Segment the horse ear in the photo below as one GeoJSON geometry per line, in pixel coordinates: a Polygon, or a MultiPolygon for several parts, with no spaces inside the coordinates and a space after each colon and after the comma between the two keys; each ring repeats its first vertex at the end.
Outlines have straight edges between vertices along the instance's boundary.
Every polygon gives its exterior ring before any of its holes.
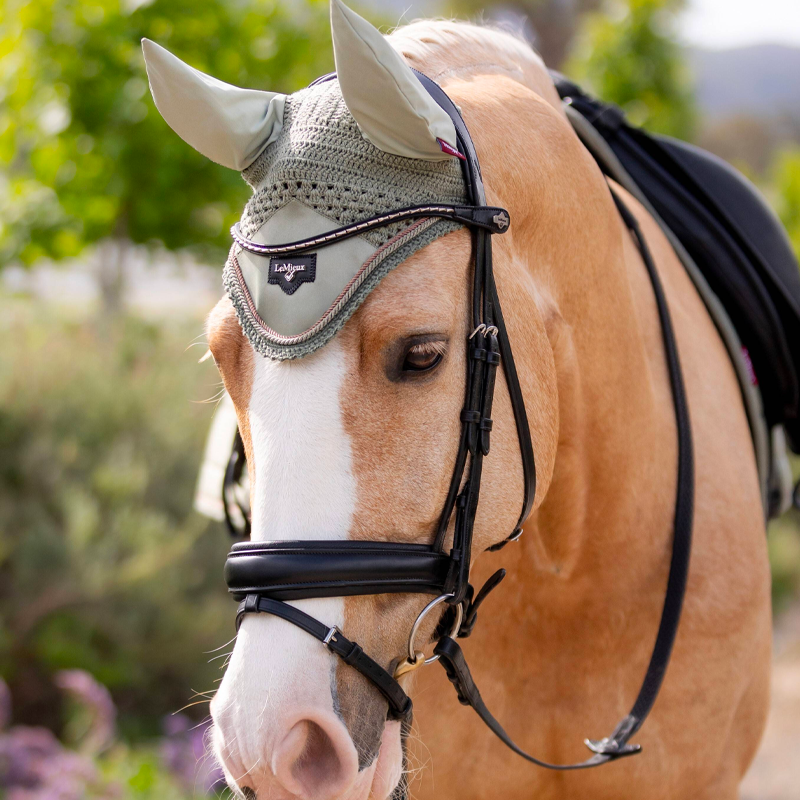
{"type": "Polygon", "coordinates": [[[189,66],[162,47],[147,39],[142,39],[142,45],[150,87],[156,106],[168,125],[186,142],[208,158],[224,166],[241,171],[253,163],[268,145],[277,139],[283,124],[285,94],[238,88],[218,80],[189,66]]]}
{"type": "Polygon", "coordinates": [[[331,24],[336,70],[344,101],[357,123],[364,138],[383,151],[405,157],[429,160],[444,160],[454,156],[456,149],[456,134],[454,124],[448,115],[426,91],[411,69],[377,29],[338,0],[330,0],[331,24]]]}

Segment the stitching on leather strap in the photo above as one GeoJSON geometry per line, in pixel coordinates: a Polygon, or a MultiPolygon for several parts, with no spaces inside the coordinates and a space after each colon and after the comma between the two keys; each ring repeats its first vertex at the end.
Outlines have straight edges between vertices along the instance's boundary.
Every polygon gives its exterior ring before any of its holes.
{"type": "Polygon", "coordinates": [[[425,585],[437,588],[437,584],[426,578],[403,578],[393,579],[371,578],[362,580],[344,580],[340,579],[312,581],[304,581],[281,583],[267,582],[263,584],[248,587],[246,586],[240,587],[230,586],[228,591],[237,593],[254,592],[265,592],[271,589],[289,588],[300,589],[305,586],[329,586],[333,587],[360,586],[425,585]]]}

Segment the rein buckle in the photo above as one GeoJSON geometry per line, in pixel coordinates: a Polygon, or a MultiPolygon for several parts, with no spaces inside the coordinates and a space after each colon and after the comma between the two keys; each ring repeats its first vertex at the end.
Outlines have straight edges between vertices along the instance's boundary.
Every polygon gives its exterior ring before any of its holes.
{"type": "Polygon", "coordinates": [[[601,740],[595,740],[585,739],[584,744],[594,753],[607,756],[612,760],[636,754],[641,752],[641,745],[637,744],[622,743],[612,738],[605,738],[601,740]]]}
{"type": "Polygon", "coordinates": [[[342,634],[342,631],[335,624],[334,626],[330,627],[328,631],[323,640],[323,644],[331,650],[331,642],[336,642],[336,634],[342,634]]]}

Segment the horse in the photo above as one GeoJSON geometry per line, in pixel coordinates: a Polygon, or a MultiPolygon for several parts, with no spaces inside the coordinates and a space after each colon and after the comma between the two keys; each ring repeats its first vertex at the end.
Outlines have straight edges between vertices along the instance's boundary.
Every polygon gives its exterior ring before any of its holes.
{"type": "MultiPolygon", "coordinates": [[[[478,150],[488,201],[509,210],[511,227],[494,245],[494,269],[528,415],[538,474],[534,506],[518,542],[491,552],[515,525],[523,490],[519,444],[506,380],[498,376],[491,453],[486,459],[474,533],[474,573],[479,581],[503,565],[509,576],[482,608],[483,619],[465,648],[487,703],[522,747],[556,762],[580,758],[582,735],[604,731],[627,710],[647,667],[665,593],[673,532],[677,455],[675,415],[654,293],[639,252],[619,214],[606,179],[572,130],[546,67],[528,45],[507,32],[460,22],[419,20],[382,39],[405,63],[439,83],[460,109],[478,150]]],[[[661,693],[638,738],[643,753],[596,769],[561,774],[532,766],[501,745],[448,691],[445,673],[429,666],[399,678],[414,700],[414,727],[387,720],[386,702],[370,682],[292,624],[274,616],[248,615],[242,622],[224,678],[211,704],[214,748],[232,789],[248,797],[378,800],[401,796],[406,781],[418,798],[620,798],[732,800],[759,744],[767,713],[771,649],[770,580],[759,486],[746,416],[733,367],[706,308],[659,226],[631,195],[613,186],[640,224],[664,288],[681,358],[694,442],[695,490],[694,543],[681,623],[661,693]]],[[[208,345],[236,410],[250,476],[253,541],[320,538],[431,543],[439,520],[460,435],[458,416],[463,401],[472,253],[469,233],[461,227],[431,241],[386,275],[330,341],[304,358],[278,360],[256,352],[227,296],[211,311],[207,323],[208,345]]],[[[386,669],[394,663],[425,600],[415,593],[300,599],[293,604],[345,632],[386,669]]],[[[433,615],[420,627],[420,642],[434,636],[433,615]]]]}

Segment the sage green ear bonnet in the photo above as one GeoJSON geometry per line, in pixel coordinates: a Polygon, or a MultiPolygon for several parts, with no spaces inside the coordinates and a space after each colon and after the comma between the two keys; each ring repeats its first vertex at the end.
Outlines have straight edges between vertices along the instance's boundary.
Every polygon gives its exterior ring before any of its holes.
{"type": "MultiPolygon", "coordinates": [[[[321,82],[288,96],[233,87],[201,74],[151,42],[143,43],[151,86],[157,106],[167,122],[187,142],[215,161],[240,170],[254,192],[240,220],[240,234],[260,244],[277,245],[309,238],[396,209],[429,203],[460,204],[467,198],[459,161],[450,155],[456,143],[452,121],[428,95],[411,70],[377,30],[337,0],[332,0],[331,11],[337,78],[321,82]]],[[[245,334],[258,352],[275,359],[297,358],[317,350],[334,336],[387,273],[419,249],[461,226],[449,220],[426,218],[389,225],[291,258],[260,256],[233,244],[222,278],[245,334]]]]}
{"type": "MultiPolygon", "coordinates": [[[[246,207],[240,223],[242,235],[263,244],[282,244],[306,238],[399,208],[431,202],[463,203],[464,189],[458,160],[426,161],[386,154],[364,139],[344,102],[337,80],[310,87],[287,98],[283,133],[244,174],[256,191],[246,207]]],[[[411,223],[396,223],[313,251],[316,272],[313,282],[295,283],[301,275],[296,274],[288,291],[284,281],[268,283],[271,260],[234,247],[224,270],[224,281],[245,332],[258,351],[275,358],[301,357],[323,345],[338,331],[382,277],[417,250],[459,226],[447,220],[422,219],[411,223]]]]}

